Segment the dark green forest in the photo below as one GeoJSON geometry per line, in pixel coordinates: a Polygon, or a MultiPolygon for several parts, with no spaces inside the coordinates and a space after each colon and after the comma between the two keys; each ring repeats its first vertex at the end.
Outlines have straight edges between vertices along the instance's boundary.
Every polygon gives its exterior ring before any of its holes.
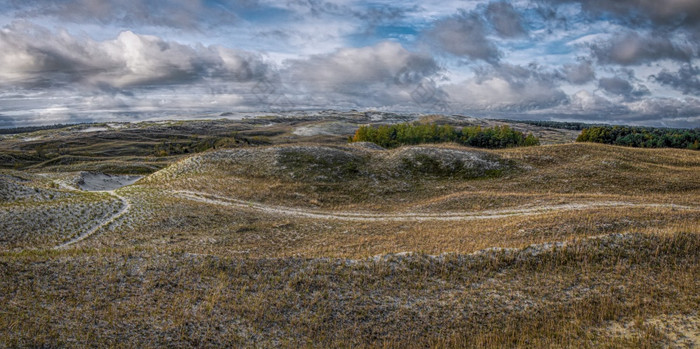
{"type": "Polygon", "coordinates": [[[350,140],[352,142],[372,142],[386,148],[391,148],[403,145],[412,145],[424,143],[439,143],[452,142],[468,146],[490,148],[502,148],[520,146],[528,146],[539,145],[539,140],[531,134],[526,135],[513,129],[506,125],[489,128],[482,128],[478,126],[457,129],[450,125],[407,123],[373,126],[361,126],[350,140]]]}
{"type": "Polygon", "coordinates": [[[80,125],[82,123],[78,123],[74,124],[57,124],[41,126],[14,127],[10,128],[0,128],[0,134],[16,134],[33,132],[43,130],[57,129],[76,125],[80,125]]]}
{"type": "Polygon", "coordinates": [[[577,131],[596,126],[607,126],[602,124],[594,124],[579,122],[566,122],[552,121],[530,120],[524,120],[502,119],[494,119],[494,120],[503,122],[514,123],[520,123],[549,128],[560,129],[577,130],[577,131]]]}
{"type": "Polygon", "coordinates": [[[700,149],[700,128],[692,129],[676,129],[618,126],[601,126],[583,129],[581,133],[577,138],[577,142],[592,142],[616,145],[636,147],[655,148],[669,147],[674,148],[700,149]]]}

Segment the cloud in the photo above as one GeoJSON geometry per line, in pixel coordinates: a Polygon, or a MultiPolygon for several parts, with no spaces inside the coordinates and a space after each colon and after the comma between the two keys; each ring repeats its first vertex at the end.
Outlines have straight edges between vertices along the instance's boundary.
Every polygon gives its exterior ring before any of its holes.
{"type": "MultiPolygon", "coordinates": [[[[86,23],[99,23],[103,24],[114,23],[130,26],[139,25],[147,25],[192,30],[199,30],[222,24],[230,24],[236,22],[238,19],[232,8],[221,3],[215,5],[207,1],[198,0],[67,0],[29,0],[25,1],[12,1],[13,7],[19,11],[18,17],[31,18],[43,16],[55,17],[63,22],[86,23]]],[[[253,6],[253,1],[243,1],[242,6],[253,6]]]]}
{"type": "Polygon", "coordinates": [[[680,91],[684,94],[700,95],[700,69],[697,67],[690,64],[685,64],[676,72],[671,72],[666,69],[664,69],[658,74],[651,76],[651,80],[655,81],[663,85],[670,86],[680,91]]]}
{"type": "Polygon", "coordinates": [[[693,24],[700,20],[700,2],[693,0],[583,0],[540,0],[541,2],[556,5],[564,3],[579,3],[584,11],[597,15],[604,13],[614,14],[620,19],[628,21],[634,21],[640,19],[648,19],[657,24],[667,24],[671,25],[688,24],[693,24]]]}
{"type": "Polygon", "coordinates": [[[655,124],[660,126],[679,127],[696,127],[700,122],[700,100],[693,98],[685,98],[681,99],[671,98],[648,98],[628,103],[627,105],[631,111],[630,116],[626,119],[642,123],[655,124]]]}
{"type": "Polygon", "coordinates": [[[580,90],[569,97],[569,102],[566,108],[576,112],[602,112],[601,115],[617,114],[630,111],[626,108],[614,103],[603,97],[585,90],[580,90]]]}
{"type": "Polygon", "coordinates": [[[257,79],[264,75],[268,68],[259,55],[215,46],[190,46],[147,35],[141,35],[128,31],[121,32],[114,40],[97,41],[83,37],[75,37],[64,31],[54,34],[43,28],[24,22],[16,22],[0,30],[0,51],[7,53],[0,56],[0,84],[29,87],[36,86],[62,86],[68,84],[79,84],[84,87],[101,88],[122,88],[186,84],[212,79],[236,82],[257,79]]]}
{"type": "Polygon", "coordinates": [[[474,12],[467,12],[462,10],[458,14],[436,21],[431,28],[425,32],[425,36],[433,46],[443,51],[458,57],[469,58],[475,60],[482,60],[491,63],[495,63],[499,61],[501,53],[495,45],[487,39],[486,25],[481,16],[474,12]]]}
{"type": "Polygon", "coordinates": [[[212,110],[267,110],[280,102],[300,108],[382,108],[386,110],[429,109],[447,100],[453,108],[483,115],[566,115],[587,120],[682,125],[698,121],[696,94],[700,94],[698,59],[700,55],[700,2],[693,0],[582,0],[462,1],[423,2],[411,0],[405,2],[338,0],[61,0],[0,0],[5,11],[0,17],[0,119],[36,115],[38,122],[71,117],[124,117],[124,112],[155,113],[212,110]]]}
{"type": "Polygon", "coordinates": [[[308,58],[291,60],[287,62],[286,72],[291,81],[300,81],[310,85],[314,89],[326,90],[325,89],[352,91],[359,89],[365,89],[368,85],[377,84],[387,85],[396,83],[398,78],[409,78],[408,84],[439,72],[439,68],[433,58],[427,55],[410,52],[397,43],[385,41],[372,46],[357,48],[344,48],[329,54],[315,55],[308,58]]]}
{"type": "Polygon", "coordinates": [[[550,107],[561,104],[567,100],[567,96],[556,84],[555,73],[543,71],[541,67],[534,65],[526,67],[517,65],[501,64],[500,65],[477,69],[475,77],[461,83],[444,86],[454,103],[460,105],[466,110],[477,109],[504,111],[524,111],[550,107]]]}
{"type": "Polygon", "coordinates": [[[486,17],[500,36],[510,38],[515,37],[519,37],[527,35],[527,31],[523,23],[520,14],[515,9],[511,3],[507,2],[492,2],[487,7],[485,13],[486,17]]]}
{"type": "Polygon", "coordinates": [[[595,79],[595,70],[591,61],[587,60],[583,60],[576,64],[567,64],[563,66],[562,70],[563,78],[567,81],[573,84],[584,84],[595,79]]]}
{"type": "Polygon", "coordinates": [[[583,90],[569,96],[569,102],[550,108],[534,110],[520,117],[525,119],[532,118],[565,121],[573,121],[629,125],[641,125],[663,127],[696,127],[700,121],[700,100],[693,98],[678,99],[674,98],[661,98],[653,97],[623,102],[614,102],[589,91],[583,90]]]}
{"type": "Polygon", "coordinates": [[[642,36],[635,32],[628,32],[623,34],[619,34],[606,41],[596,43],[591,46],[593,55],[597,58],[598,62],[605,64],[634,65],[650,62],[662,59],[668,59],[682,61],[689,61],[696,53],[696,49],[689,45],[685,44],[676,44],[668,36],[657,33],[642,36]]]}
{"type": "Polygon", "coordinates": [[[619,77],[610,77],[608,78],[602,78],[598,80],[598,86],[609,94],[622,97],[628,99],[632,99],[651,94],[646,86],[640,85],[635,86],[626,79],[619,77]]]}

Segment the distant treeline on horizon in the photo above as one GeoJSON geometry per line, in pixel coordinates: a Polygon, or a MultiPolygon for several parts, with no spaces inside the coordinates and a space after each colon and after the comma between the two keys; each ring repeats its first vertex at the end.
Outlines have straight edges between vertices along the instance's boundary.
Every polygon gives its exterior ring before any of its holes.
{"type": "Polygon", "coordinates": [[[0,128],[0,134],[16,134],[33,132],[43,130],[58,129],[66,127],[85,124],[90,124],[88,123],[74,123],[72,124],[58,124],[38,126],[15,127],[7,128],[0,128]]]}
{"type": "Polygon", "coordinates": [[[700,128],[692,129],[675,129],[640,127],[613,126],[597,126],[583,129],[577,139],[577,142],[592,142],[624,146],[650,148],[683,148],[696,150],[700,150],[700,128]]]}
{"type": "Polygon", "coordinates": [[[676,130],[692,130],[698,128],[673,128],[663,127],[641,126],[636,126],[620,125],[600,123],[572,122],[539,120],[524,120],[502,119],[493,119],[491,120],[512,123],[519,123],[542,127],[561,129],[575,130],[579,131],[587,128],[598,127],[632,127],[649,129],[676,130]]]}

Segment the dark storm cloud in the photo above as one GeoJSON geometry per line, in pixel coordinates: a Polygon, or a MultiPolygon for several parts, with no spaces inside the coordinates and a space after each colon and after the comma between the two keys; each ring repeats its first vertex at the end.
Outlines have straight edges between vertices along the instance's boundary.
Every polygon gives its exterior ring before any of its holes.
{"type": "Polygon", "coordinates": [[[495,63],[499,61],[501,53],[495,45],[487,39],[486,23],[480,15],[474,12],[460,11],[458,14],[436,21],[432,27],[425,33],[427,38],[433,46],[443,51],[459,57],[468,58],[475,60],[479,59],[491,63],[495,63]]]}
{"type": "Polygon", "coordinates": [[[518,37],[527,35],[527,31],[523,23],[520,15],[509,2],[492,2],[487,7],[485,13],[486,17],[492,25],[498,34],[504,37],[518,37]]]}
{"type": "Polygon", "coordinates": [[[619,77],[611,77],[609,78],[602,78],[598,80],[598,87],[613,95],[623,97],[627,99],[632,99],[651,94],[645,85],[639,85],[635,86],[626,79],[619,77]]]}
{"type": "Polygon", "coordinates": [[[65,32],[54,34],[43,28],[24,22],[17,22],[0,30],[0,51],[5,52],[0,58],[0,84],[18,86],[64,85],[78,82],[81,86],[103,89],[185,84],[212,78],[231,81],[247,81],[259,78],[265,74],[267,67],[258,55],[216,46],[190,46],[164,40],[154,36],[140,35],[127,31],[120,33],[114,40],[96,41],[87,38],[75,37],[65,32]]]}
{"type": "Polygon", "coordinates": [[[557,5],[567,3],[579,3],[583,10],[594,15],[599,15],[605,13],[613,14],[620,20],[631,22],[637,22],[640,20],[649,20],[658,25],[696,25],[700,19],[700,1],[692,0],[539,0],[539,2],[553,5],[557,5]]]}
{"type": "Polygon", "coordinates": [[[683,94],[700,95],[700,68],[697,67],[690,64],[685,64],[676,72],[672,72],[666,69],[663,70],[659,73],[651,77],[652,80],[664,85],[670,86],[682,92],[683,94]]]}
{"type": "Polygon", "coordinates": [[[675,43],[670,39],[668,34],[656,33],[645,35],[641,35],[635,32],[628,32],[623,34],[618,34],[608,41],[595,43],[591,47],[593,54],[600,63],[605,64],[633,65],[646,63],[662,59],[668,59],[682,61],[686,62],[697,54],[697,48],[689,44],[679,44],[675,43]]]}

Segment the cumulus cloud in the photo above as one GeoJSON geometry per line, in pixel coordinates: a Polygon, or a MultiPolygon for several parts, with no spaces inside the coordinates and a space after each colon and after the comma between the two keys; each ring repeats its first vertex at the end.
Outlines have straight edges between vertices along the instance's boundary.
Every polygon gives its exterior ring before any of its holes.
{"type": "Polygon", "coordinates": [[[263,76],[268,68],[259,55],[215,46],[191,46],[164,40],[155,36],[141,35],[128,31],[121,32],[114,40],[97,41],[83,37],[75,37],[64,31],[54,34],[43,28],[23,22],[17,22],[0,30],[0,50],[5,53],[0,57],[0,84],[10,84],[18,86],[64,85],[74,83],[89,87],[124,88],[139,86],[156,86],[193,83],[207,79],[221,79],[229,81],[248,81],[263,76]]]}
{"type": "Polygon", "coordinates": [[[370,46],[355,48],[344,48],[328,54],[314,55],[304,58],[285,61],[280,72],[280,78],[286,83],[282,91],[296,104],[304,103],[316,107],[344,107],[348,108],[392,106],[410,110],[420,107],[411,96],[412,91],[424,84],[440,78],[441,68],[430,55],[408,51],[402,45],[395,42],[386,41],[370,46]]]}
{"type": "Polygon", "coordinates": [[[498,49],[486,36],[487,32],[485,22],[481,16],[474,12],[467,12],[462,10],[458,14],[436,21],[432,27],[425,34],[431,44],[437,48],[443,51],[456,56],[495,63],[500,59],[501,53],[498,49]]]}
{"type": "Polygon", "coordinates": [[[592,62],[587,60],[584,60],[576,64],[567,64],[563,66],[562,70],[563,78],[567,81],[573,84],[579,85],[580,84],[584,84],[595,79],[596,74],[592,62]]]}
{"type": "Polygon", "coordinates": [[[602,112],[603,115],[607,115],[614,111],[615,115],[621,112],[627,111],[627,109],[601,96],[586,90],[581,90],[570,96],[566,108],[570,108],[577,112],[602,112]]]}
{"type": "Polygon", "coordinates": [[[0,0],[4,12],[0,18],[0,121],[22,114],[42,122],[97,115],[125,117],[123,112],[156,113],[204,110],[265,110],[278,103],[300,108],[380,108],[397,111],[421,106],[438,112],[440,102],[450,102],[452,109],[483,115],[570,115],[575,119],[602,122],[630,122],[660,125],[691,125],[700,122],[698,110],[700,39],[700,1],[690,0],[560,0],[484,1],[402,2],[339,0],[221,0],[0,0]]]}
{"type": "Polygon", "coordinates": [[[329,54],[315,55],[308,58],[291,60],[287,62],[286,72],[292,81],[304,81],[316,89],[348,90],[353,91],[358,88],[363,89],[368,85],[377,84],[395,84],[397,78],[407,78],[406,83],[411,83],[438,72],[439,68],[433,58],[427,55],[410,52],[401,45],[394,42],[382,42],[372,46],[356,48],[344,48],[329,54]]]}
{"type": "Polygon", "coordinates": [[[631,110],[640,114],[650,116],[655,116],[664,115],[665,118],[683,118],[694,117],[700,119],[700,101],[696,98],[685,98],[681,99],[671,98],[649,98],[629,103],[628,106],[631,110]]]}
{"type": "Polygon", "coordinates": [[[599,123],[669,127],[696,127],[700,121],[700,100],[693,98],[678,99],[674,98],[663,98],[651,97],[643,99],[621,102],[615,102],[589,91],[583,90],[569,96],[569,102],[550,108],[534,110],[522,118],[530,118],[535,117],[540,119],[580,121],[592,123],[599,123]]]}
{"type": "Polygon", "coordinates": [[[619,77],[606,77],[598,80],[598,86],[609,94],[629,99],[636,98],[650,94],[650,92],[646,86],[640,84],[635,86],[626,79],[619,77]]]}
{"type": "Polygon", "coordinates": [[[635,32],[627,32],[627,33],[616,35],[609,40],[593,44],[591,48],[594,55],[600,63],[607,64],[632,65],[640,64],[662,59],[668,59],[682,61],[687,61],[696,54],[693,46],[686,44],[678,44],[673,42],[668,35],[657,34],[641,35],[635,32]]]}
{"type": "Polygon", "coordinates": [[[680,91],[684,94],[700,95],[700,69],[696,66],[689,64],[685,64],[676,72],[672,72],[666,69],[664,69],[658,74],[651,76],[651,79],[661,84],[670,86],[680,91]]]}
{"type": "Polygon", "coordinates": [[[504,37],[518,37],[526,35],[527,33],[521,17],[510,2],[492,2],[487,7],[485,12],[486,16],[498,34],[504,37]]]}
{"type": "Polygon", "coordinates": [[[547,72],[536,65],[525,67],[517,65],[501,64],[500,65],[477,69],[475,78],[457,84],[447,85],[445,89],[455,103],[466,109],[479,109],[505,111],[523,111],[551,107],[567,101],[567,95],[556,85],[555,73],[547,72]]]}

